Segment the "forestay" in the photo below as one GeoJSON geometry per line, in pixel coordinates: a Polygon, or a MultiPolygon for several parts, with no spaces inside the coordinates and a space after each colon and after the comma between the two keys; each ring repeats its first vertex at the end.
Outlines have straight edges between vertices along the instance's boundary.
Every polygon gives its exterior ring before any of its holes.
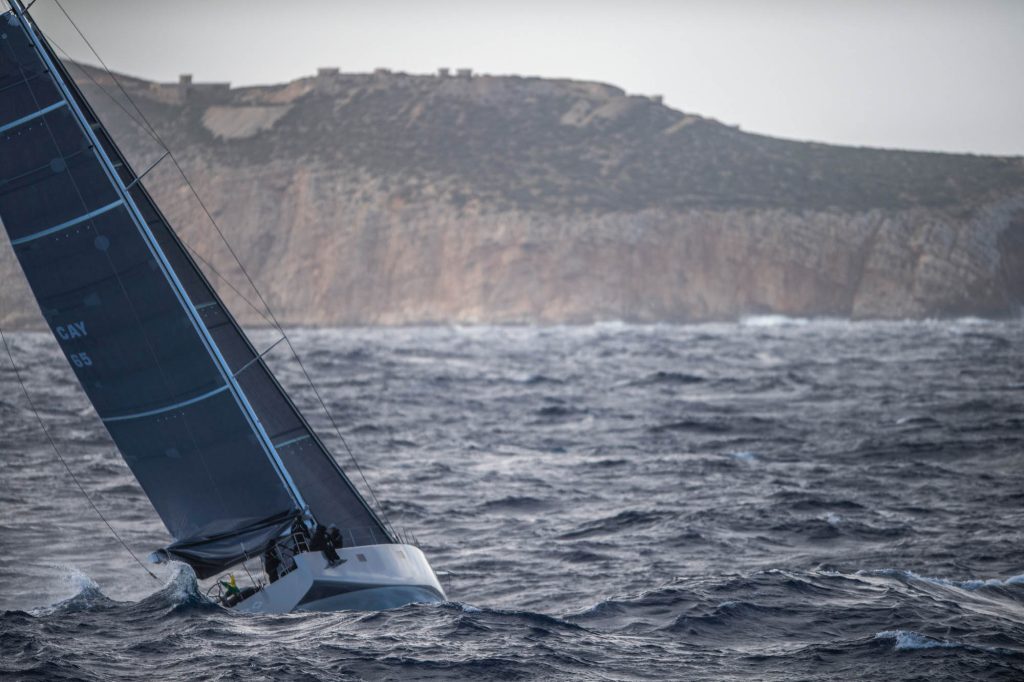
{"type": "Polygon", "coordinates": [[[305,506],[318,522],[336,525],[362,545],[393,540],[291,402],[200,271],[28,16],[8,12],[0,17],[0,217],[42,311],[92,404],[176,542],[167,550],[207,575],[264,550],[305,506]]]}

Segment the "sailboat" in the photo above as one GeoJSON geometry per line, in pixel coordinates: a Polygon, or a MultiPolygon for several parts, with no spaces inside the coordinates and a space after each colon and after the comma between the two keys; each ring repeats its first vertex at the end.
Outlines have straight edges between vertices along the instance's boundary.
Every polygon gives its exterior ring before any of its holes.
{"type": "Polygon", "coordinates": [[[180,240],[20,0],[8,0],[11,9],[0,16],[0,218],[43,315],[100,419],[174,541],[150,555],[155,562],[176,560],[191,566],[199,579],[225,577],[221,603],[242,612],[281,613],[299,610],[378,610],[447,598],[423,551],[401,538],[368,504],[284,390],[180,240]],[[233,577],[246,563],[261,562],[265,575],[240,588],[233,577]]]}

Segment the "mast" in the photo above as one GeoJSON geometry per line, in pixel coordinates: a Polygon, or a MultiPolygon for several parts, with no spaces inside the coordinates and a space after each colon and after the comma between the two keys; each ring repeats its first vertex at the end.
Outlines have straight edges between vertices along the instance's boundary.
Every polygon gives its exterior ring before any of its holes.
{"type": "Polygon", "coordinates": [[[86,119],[73,93],[63,68],[56,67],[56,59],[44,37],[38,34],[21,0],[9,0],[12,8],[29,38],[35,46],[40,57],[46,65],[82,131],[91,142],[105,173],[116,189],[124,206],[128,208],[137,228],[146,240],[147,245],[156,258],[164,275],[187,312],[191,323],[199,335],[233,396],[246,415],[257,438],[298,508],[308,513],[308,506],[276,449],[263,427],[252,406],[202,320],[196,308],[142,215],[134,199],[125,185],[92,127],[86,119]]]}

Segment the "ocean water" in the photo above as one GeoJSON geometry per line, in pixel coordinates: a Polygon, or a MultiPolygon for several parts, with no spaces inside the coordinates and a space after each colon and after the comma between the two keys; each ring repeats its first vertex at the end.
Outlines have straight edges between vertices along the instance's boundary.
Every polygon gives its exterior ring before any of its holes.
{"type": "MultiPolygon", "coordinates": [[[[377,612],[245,616],[212,605],[187,569],[158,566],[159,581],[145,575],[96,518],[50,451],[5,359],[0,365],[0,679],[306,680],[311,679],[1024,679],[1024,323],[971,320],[910,323],[857,323],[756,318],[741,323],[686,326],[595,325],[587,327],[294,330],[292,334],[393,524],[412,530],[445,581],[451,602],[377,612]]],[[[167,540],[157,517],[112,446],[48,334],[18,333],[9,338],[37,405],[72,468],[130,546],[143,556],[167,540]]],[[[317,426],[326,423],[280,346],[273,362],[317,426]]],[[[258,333],[259,345],[274,341],[271,332],[258,333]]]]}

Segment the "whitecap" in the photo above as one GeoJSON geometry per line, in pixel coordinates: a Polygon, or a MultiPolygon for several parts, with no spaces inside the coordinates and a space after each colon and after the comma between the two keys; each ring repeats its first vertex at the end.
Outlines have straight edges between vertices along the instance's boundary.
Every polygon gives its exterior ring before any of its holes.
{"type": "Polygon", "coordinates": [[[173,561],[169,562],[172,570],[168,580],[161,590],[172,603],[179,604],[193,603],[207,600],[200,593],[196,575],[191,566],[182,562],[173,561]]]}
{"type": "Polygon", "coordinates": [[[95,591],[100,593],[100,587],[89,575],[77,567],[73,566],[66,566],[68,572],[64,577],[65,582],[74,590],[74,594],[78,594],[95,591]]]}
{"type": "Polygon", "coordinates": [[[911,571],[889,568],[866,571],[857,571],[857,575],[902,578],[906,580],[914,580],[924,582],[943,587],[952,587],[971,591],[986,587],[999,587],[1024,585],[1024,574],[1014,576],[1004,579],[993,578],[985,579],[972,579],[956,580],[923,576],[911,571]]]}
{"type": "Polygon", "coordinates": [[[953,648],[963,646],[958,643],[934,639],[913,631],[903,630],[891,630],[879,632],[875,635],[874,639],[891,639],[895,640],[894,650],[910,650],[940,648],[953,648]]]}
{"type": "Polygon", "coordinates": [[[756,315],[743,317],[739,321],[740,326],[764,328],[787,326],[800,326],[808,324],[809,320],[805,318],[797,318],[780,315],[756,315]]]}
{"type": "Polygon", "coordinates": [[[737,451],[735,452],[730,452],[728,455],[737,461],[749,463],[755,462],[759,459],[756,453],[748,451],[737,451]]]}
{"type": "Polygon", "coordinates": [[[49,615],[58,611],[81,611],[112,602],[103,593],[99,585],[87,574],[76,566],[68,565],[62,565],[66,572],[62,577],[62,581],[69,589],[70,595],[58,601],[47,606],[33,608],[28,611],[37,616],[49,615]]]}

